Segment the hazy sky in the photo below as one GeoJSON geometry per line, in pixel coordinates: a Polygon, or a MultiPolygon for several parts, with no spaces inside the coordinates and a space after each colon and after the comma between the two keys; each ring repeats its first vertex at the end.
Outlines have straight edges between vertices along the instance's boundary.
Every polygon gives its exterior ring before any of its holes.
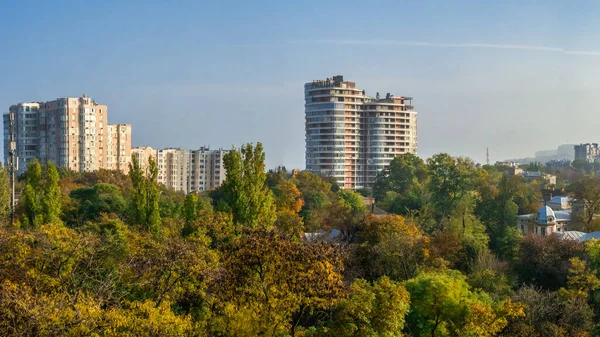
{"type": "Polygon", "coordinates": [[[489,147],[491,161],[532,155],[537,150],[556,148],[561,143],[600,142],[600,3],[577,1],[575,6],[567,1],[388,1],[210,1],[50,1],[0,0],[0,112],[6,112],[12,103],[47,100],[86,93],[100,103],[108,105],[110,123],[132,123],[134,146],[198,148],[203,145],[228,148],[247,142],[264,142],[269,168],[280,164],[304,169],[304,82],[340,74],[374,96],[376,92],[414,97],[419,127],[419,154],[425,157],[441,151],[485,161],[485,147],[489,147]]]}

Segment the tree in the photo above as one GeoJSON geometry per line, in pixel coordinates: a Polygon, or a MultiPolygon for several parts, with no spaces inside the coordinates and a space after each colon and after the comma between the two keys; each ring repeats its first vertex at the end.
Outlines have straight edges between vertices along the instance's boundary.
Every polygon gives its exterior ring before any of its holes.
{"type": "Polygon", "coordinates": [[[368,280],[375,280],[385,275],[395,281],[405,281],[416,276],[419,266],[424,265],[428,254],[428,240],[414,224],[408,223],[400,216],[392,215],[381,218],[370,217],[357,237],[359,245],[356,249],[359,269],[368,280]]]}
{"type": "Polygon", "coordinates": [[[225,155],[223,159],[225,168],[227,172],[223,187],[224,199],[231,209],[236,224],[240,226],[248,226],[254,228],[259,227],[268,228],[272,226],[275,220],[275,206],[273,202],[273,195],[269,188],[265,185],[266,179],[263,147],[261,143],[257,143],[255,147],[249,143],[242,147],[241,151],[237,151],[235,148],[225,155]]]}
{"type": "Polygon", "coordinates": [[[521,240],[519,249],[518,258],[512,265],[520,283],[531,284],[549,290],[557,290],[562,287],[566,287],[570,266],[569,259],[576,257],[583,258],[585,251],[585,245],[575,240],[568,240],[562,239],[555,235],[546,237],[528,236],[521,240]]]}
{"type": "Polygon", "coordinates": [[[427,167],[422,159],[413,154],[404,154],[393,159],[388,166],[378,173],[376,182],[373,188],[373,192],[376,202],[383,203],[382,206],[389,211],[399,214],[406,214],[411,210],[420,208],[425,201],[425,187],[428,177],[428,172],[427,167]]]}
{"type": "Polygon", "coordinates": [[[523,286],[518,289],[513,297],[513,300],[523,304],[525,308],[525,316],[509,318],[509,323],[502,333],[502,336],[512,336],[516,337],[525,336],[538,336],[543,337],[566,336],[576,336],[581,337],[588,336],[593,324],[593,313],[586,301],[579,297],[574,297],[566,296],[557,291],[554,292],[540,289],[533,286],[523,286]]]}
{"type": "Polygon", "coordinates": [[[439,228],[443,228],[444,221],[446,221],[463,197],[470,193],[478,183],[477,178],[479,178],[474,163],[469,159],[460,157],[455,158],[445,153],[441,153],[433,156],[427,161],[427,165],[429,173],[429,179],[428,188],[432,196],[432,204],[435,210],[438,226],[439,228]]]}
{"type": "Polygon", "coordinates": [[[148,162],[148,173],[146,177],[147,207],[147,224],[148,228],[154,231],[157,231],[161,221],[159,203],[160,197],[160,193],[158,183],[158,167],[156,162],[152,156],[150,156],[148,162]]]}
{"type": "Polygon", "coordinates": [[[154,159],[149,157],[147,172],[143,172],[137,157],[134,156],[130,165],[130,171],[129,173],[132,185],[130,209],[131,217],[134,223],[141,225],[148,230],[157,232],[160,224],[160,206],[159,208],[160,193],[157,180],[158,174],[158,168],[154,159]]]}
{"type": "Polygon", "coordinates": [[[141,167],[137,156],[133,156],[130,164],[129,175],[132,182],[131,200],[130,205],[131,216],[134,223],[139,224],[145,224],[147,219],[147,193],[146,189],[147,187],[145,174],[141,167]]]}
{"type": "Polygon", "coordinates": [[[55,165],[49,161],[47,163],[47,176],[44,188],[43,198],[42,202],[44,214],[44,219],[45,223],[50,223],[57,224],[61,223],[59,216],[61,213],[61,192],[59,186],[59,175],[55,165]]]}
{"type": "Polygon", "coordinates": [[[520,181],[518,176],[510,177],[504,174],[501,178],[497,187],[492,185],[483,185],[480,191],[480,197],[475,209],[475,213],[482,221],[491,240],[490,245],[493,251],[501,254],[505,253],[509,253],[513,242],[511,240],[515,233],[507,232],[508,229],[514,227],[514,222],[518,212],[519,206],[514,202],[520,187],[520,181]]]}
{"type": "Polygon", "coordinates": [[[77,207],[77,211],[81,216],[81,220],[86,221],[93,221],[98,219],[103,214],[111,214],[122,215],[126,208],[126,202],[119,187],[115,185],[104,183],[98,183],[91,187],[84,187],[72,190],[69,196],[78,202],[77,207]]]}
{"type": "Polygon", "coordinates": [[[462,274],[456,271],[434,272],[424,273],[406,282],[406,288],[411,296],[411,308],[407,320],[407,332],[412,336],[494,336],[507,326],[507,317],[523,316],[523,308],[519,305],[513,303],[509,300],[495,303],[483,292],[477,293],[471,291],[462,274]]]}
{"type": "Polygon", "coordinates": [[[600,220],[596,215],[600,213],[600,178],[596,176],[591,177],[586,177],[579,179],[573,183],[571,187],[572,191],[572,195],[575,200],[573,204],[573,221],[585,232],[591,232],[600,230],[600,220]]]}
{"type": "Polygon", "coordinates": [[[215,292],[217,299],[215,317],[211,318],[215,323],[215,335],[246,336],[254,335],[267,336],[277,336],[292,332],[297,327],[315,319],[309,315],[318,311],[329,311],[344,289],[341,272],[343,268],[341,259],[334,247],[322,244],[306,244],[284,239],[276,232],[259,229],[252,231],[246,228],[246,233],[223,256],[224,273],[215,292]]]}
{"type": "Polygon", "coordinates": [[[10,207],[11,197],[11,191],[9,185],[9,181],[7,171],[7,169],[0,164],[0,221],[3,223],[7,221],[11,211],[11,205],[10,207]]]}
{"type": "Polygon", "coordinates": [[[326,219],[329,215],[329,210],[336,198],[335,194],[332,190],[332,185],[319,176],[307,171],[301,171],[292,179],[303,196],[304,204],[300,212],[304,222],[306,230],[310,231],[314,231],[322,228],[326,221],[326,219]]]}
{"type": "Polygon", "coordinates": [[[287,237],[299,239],[303,231],[304,224],[302,219],[299,214],[304,204],[301,193],[293,182],[289,180],[283,180],[275,186],[275,203],[277,211],[277,215],[275,225],[282,235],[287,237]]]}
{"type": "Polygon", "coordinates": [[[25,174],[25,185],[22,196],[25,214],[25,224],[34,227],[39,226],[43,221],[43,207],[41,203],[42,187],[42,173],[41,166],[36,158],[28,163],[28,168],[25,174]]]}
{"type": "Polygon", "coordinates": [[[355,280],[351,286],[347,297],[339,301],[334,311],[331,330],[328,335],[344,337],[356,336],[360,337],[381,336],[403,336],[402,332],[405,322],[405,318],[410,306],[410,297],[404,286],[384,277],[372,284],[362,279],[355,280]]]}

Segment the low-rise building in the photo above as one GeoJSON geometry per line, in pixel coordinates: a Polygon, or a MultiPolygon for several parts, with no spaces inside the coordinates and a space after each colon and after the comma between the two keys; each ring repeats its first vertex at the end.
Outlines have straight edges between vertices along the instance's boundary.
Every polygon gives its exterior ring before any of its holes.
{"type": "Polygon", "coordinates": [[[546,205],[539,208],[537,214],[526,214],[517,216],[517,229],[521,231],[524,234],[528,234],[532,233],[539,236],[546,236],[554,233],[567,231],[571,220],[571,212],[567,210],[563,210],[555,211],[546,205]]]}
{"type": "Polygon", "coordinates": [[[547,174],[536,171],[523,171],[520,173],[516,175],[518,175],[523,177],[527,179],[528,182],[532,182],[536,180],[543,181],[550,185],[555,185],[556,183],[556,177],[555,175],[547,174]]]}

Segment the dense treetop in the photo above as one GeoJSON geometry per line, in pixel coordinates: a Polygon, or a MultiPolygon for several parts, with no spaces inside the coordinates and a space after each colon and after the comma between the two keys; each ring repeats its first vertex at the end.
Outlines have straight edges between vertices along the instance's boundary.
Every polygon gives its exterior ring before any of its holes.
{"type": "MultiPolygon", "coordinates": [[[[103,170],[88,174],[59,170],[51,163],[32,162],[18,184],[17,222],[9,223],[9,194],[6,170],[0,168],[0,336],[481,336],[596,336],[600,305],[600,243],[563,240],[556,237],[524,237],[515,227],[515,215],[536,211],[545,185],[506,174],[506,167],[478,166],[470,160],[441,153],[426,160],[409,154],[396,158],[378,177],[374,189],[357,192],[340,190],[332,179],[305,171],[293,172],[282,167],[266,172],[261,143],[232,150],[224,159],[227,177],[222,187],[200,194],[182,195],[156,183],[157,165],[150,160],[147,172],[134,160],[129,175],[103,170]],[[389,215],[373,216],[367,201],[369,196],[389,215]],[[326,233],[310,240],[303,233],[326,233]],[[331,231],[340,235],[329,241],[331,231]]],[[[575,162],[571,172],[562,172],[560,181],[569,194],[587,205],[577,220],[588,230],[599,230],[600,182],[591,169],[575,162]]]]}

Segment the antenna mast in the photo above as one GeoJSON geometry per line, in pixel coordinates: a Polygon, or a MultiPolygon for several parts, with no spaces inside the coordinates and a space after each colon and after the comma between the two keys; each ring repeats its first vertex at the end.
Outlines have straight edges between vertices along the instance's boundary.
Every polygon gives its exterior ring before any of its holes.
{"type": "Polygon", "coordinates": [[[490,165],[489,156],[489,148],[486,147],[486,162],[488,166],[490,165]]]}

